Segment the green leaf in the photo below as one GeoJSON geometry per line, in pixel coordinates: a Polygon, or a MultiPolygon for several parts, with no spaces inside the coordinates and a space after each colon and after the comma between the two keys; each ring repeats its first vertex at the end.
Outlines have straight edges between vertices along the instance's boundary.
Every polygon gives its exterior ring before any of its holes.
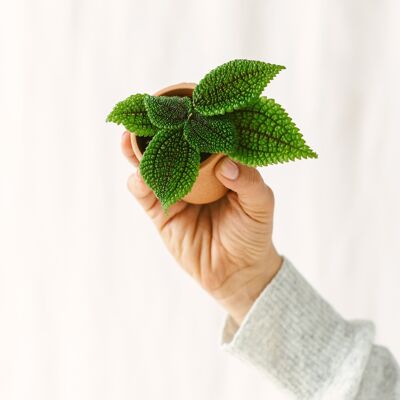
{"type": "Polygon", "coordinates": [[[192,147],[185,139],[183,133],[183,128],[171,130],[160,130],[150,142],[143,155],[140,165],[140,171],[144,180],[153,191],[160,201],[164,211],[168,210],[169,206],[181,199],[190,191],[199,173],[200,158],[200,154],[199,150],[192,147]]]}
{"type": "Polygon", "coordinates": [[[228,154],[231,158],[248,165],[253,166],[260,166],[278,163],[303,158],[318,158],[317,154],[306,144],[301,133],[283,108],[272,99],[261,97],[258,101],[247,107],[229,114],[231,119],[235,125],[238,135],[239,143],[236,149],[228,154]]]}
{"type": "Polygon", "coordinates": [[[283,66],[256,61],[243,59],[236,59],[228,62],[219,66],[207,74],[199,83],[194,90],[192,95],[194,108],[203,115],[215,115],[233,111],[247,105],[260,96],[266,85],[285,67],[283,66]]]}
{"type": "Polygon", "coordinates": [[[234,126],[230,119],[224,116],[205,117],[194,111],[193,113],[186,122],[184,126],[184,134],[187,141],[202,152],[213,153],[226,153],[234,149],[237,144],[237,138],[234,126]]]}
{"type": "Polygon", "coordinates": [[[157,127],[153,125],[147,115],[147,112],[144,103],[144,98],[147,94],[135,94],[116,104],[111,113],[107,117],[106,122],[112,122],[123,125],[128,131],[133,132],[140,136],[153,136],[157,131],[157,127]]]}
{"type": "Polygon", "coordinates": [[[146,95],[144,102],[150,121],[159,128],[166,129],[176,128],[183,125],[192,108],[191,98],[187,97],[171,96],[154,96],[146,95]]]}

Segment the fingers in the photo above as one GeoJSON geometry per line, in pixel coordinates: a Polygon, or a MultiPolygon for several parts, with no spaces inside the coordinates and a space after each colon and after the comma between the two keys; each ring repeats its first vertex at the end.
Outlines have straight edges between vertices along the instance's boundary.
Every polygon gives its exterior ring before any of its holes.
{"type": "Polygon", "coordinates": [[[136,172],[129,177],[127,184],[129,190],[134,196],[159,229],[161,229],[179,212],[188,204],[182,201],[177,203],[170,207],[167,214],[163,211],[161,204],[153,192],[146,184],[140,174],[139,166],[139,162],[133,151],[131,143],[130,133],[129,131],[125,131],[122,136],[121,141],[121,148],[123,155],[127,158],[129,162],[137,168],[136,172]]]}
{"type": "Polygon", "coordinates": [[[151,189],[147,186],[140,175],[139,162],[133,151],[131,143],[130,132],[126,131],[122,134],[121,141],[121,150],[123,154],[128,160],[132,164],[137,168],[136,172],[128,177],[127,185],[130,192],[131,192],[151,218],[155,218],[161,209],[161,205],[151,189]]]}
{"type": "Polygon", "coordinates": [[[145,183],[140,175],[140,171],[138,168],[135,173],[129,176],[127,183],[128,188],[144,209],[151,217],[154,217],[158,210],[161,206],[158,200],[151,189],[145,183]]]}
{"type": "Polygon", "coordinates": [[[140,170],[138,168],[135,173],[130,176],[127,183],[129,191],[130,191],[153,221],[159,230],[162,230],[172,218],[186,207],[187,203],[183,201],[179,201],[170,207],[167,214],[163,210],[160,202],[157,198],[154,193],[146,184],[140,174],[140,170]]]}
{"type": "Polygon", "coordinates": [[[139,162],[133,151],[131,143],[130,133],[129,131],[125,131],[122,136],[121,141],[121,150],[123,154],[128,160],[130,163],[136,167],[139,165],[139,162]]]}
{"type": "Polygon", "coordinates": [[[160,203],[154,194],[154,193],[146,184],[141,177],[139,167],[139,162],[133,151],[131,143],[130,133],[129,131],[125,131],[122,136],[121,141],[121,150],[123,154],[128,160],[132,164],[137,168],[136,172],[129,177],[127,184],[129,190],[134,196],[150,217],[155,221],[159,220],[159,216],[163,213],[160,203]]]}
{"type": "Polygon", "coordinates": [[[254,218],[261,218],[272,213],[274,204],[274,198],[272,190],[265,184],[258,170],[254,168],[232,161],[228,157],[224,157],[216,164],[215,171],[216,176],[224,186],[237,193],[238,200],[245,212],[254,218]]]}

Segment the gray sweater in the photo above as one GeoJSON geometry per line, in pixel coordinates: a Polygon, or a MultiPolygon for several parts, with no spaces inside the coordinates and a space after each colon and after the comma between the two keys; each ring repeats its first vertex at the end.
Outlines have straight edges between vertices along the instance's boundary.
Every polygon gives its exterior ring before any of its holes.
{"type": "Polygon", "coordinates": [[[369,400],[374,399],[385,400],[400,399],[400,371],[395,359],[387,349],[373,344],[374,334],[374,325],[368,321],[348,321],[342,318],[309,284],[285,256],[283,265],[271,283],[267,286],[254,303],[239,327],[228,314],[223,322],[221,338],[221,348],[245,362],[258,368],[288,393],[288,399],[323,399],[342,400],[346,399],[369,400]]]}

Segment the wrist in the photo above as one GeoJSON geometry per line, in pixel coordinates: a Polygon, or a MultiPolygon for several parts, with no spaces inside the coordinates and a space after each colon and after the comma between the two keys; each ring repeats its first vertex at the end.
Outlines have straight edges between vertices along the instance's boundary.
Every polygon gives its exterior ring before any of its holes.
{"type": "Polygon", "coordinates": [[[229,284],[231,290],[226,290],[224,294],[214,295],[215,298],[232,317],[239,326],[255,301],[266,287],[273,279],[280,269],[284,259],[278,253],[272,244],[271,249],[263,260],[253,266],[244,268],[231,276],[229,284]]]}

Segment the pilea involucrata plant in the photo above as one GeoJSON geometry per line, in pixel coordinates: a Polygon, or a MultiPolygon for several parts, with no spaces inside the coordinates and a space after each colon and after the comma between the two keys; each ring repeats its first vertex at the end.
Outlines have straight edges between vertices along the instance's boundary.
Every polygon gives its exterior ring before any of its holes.
{"type": "Polygon", "coordinates": [[[317,154],[306,144],[299,130],[282,107],[272,99],[260,96],[268,83],[285,67],[255,60],[236,59],[219,66],[204,76],[194,90],[191,97],[167,96],[154,96],[147,94],[135,94],[118,103],[107,117],[107,121],[122,124],[128,130],[139,136],[149,136],[150,141],[144,152],[139,168],[144,181],[152,189],[166,211],[173,204],[189,193],[198,175],[202,153],[222,153],[239,162],[251,166],[264,166],[304,158],[317,158],[317,154]]]}

